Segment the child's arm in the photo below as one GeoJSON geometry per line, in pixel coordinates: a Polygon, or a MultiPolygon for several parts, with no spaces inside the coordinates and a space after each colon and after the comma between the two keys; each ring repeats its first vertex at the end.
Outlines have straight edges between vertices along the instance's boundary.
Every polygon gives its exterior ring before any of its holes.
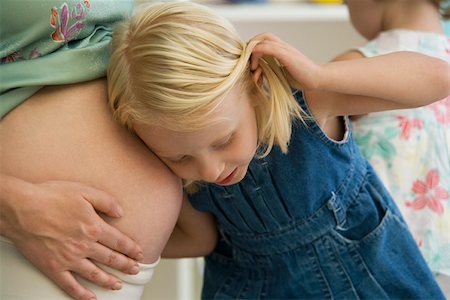
{"type": "Polygon", "coordinates": [[[371,58],[364,58],[341,61],[337,61],[324,65],[324,72],[325,76],[321,76],[321,86],[316,90],[322,90],[330,92],[336,92],[336,94],[331,93],[320,95],[320,99],[327,100],[329,111],[332,115],[346,115],[363,114],[376,111],[419,107],[442,99],[450,95],[450,71],[449,64],[442,60],[414,52],[396,52],[390,54],[378,56],[371,58]],[[354,96],[342,95],[346,93],[354,96]]]}
{"type": "Polygon", "coordinates": [[[295,81],[294,86],[298,88],[303,88],[310,91],[307,99],[321,102],[318,109],[320,114],[325,116],[361,114],[377,111],[422,106],[444,98],[450,94],[450,65],[444,61],[417,53],[409,52],[399,52],[375,57],[333,62],[320,66],[311,61],[293,47],[270,34],[265,33],[253,38],[264,41],[255,47],[252,53],[252,71],[257,68],[259,58],[265,55],[275,56],[295,81]]]}
{"type": "MultiPolygon", "coordinates": [[[[307,91],[305,93],[309,102],[310,108],[315,114],[316,118],[320,119],[322,116],[328,117],[345,115],[356,116],[365,115],[369,112],[374,112],[382,110],[392,110],[404,108],[408,108],[409,106],[400,104],[396,102],[378,98],[361,95],[342,94],[342,93],[319,91],[307,91]],[[328,107],[328,110],[323,108],[322,106],[328,107]],[[380,109],[380,103],[384,103],[380,109]],[[326,98],[326,102],[322,100],[326,98]]],[[[355,59],[361,59],[366,58],[359,51],[351,50],[334,58],[332,61],[341,61],[355,59]]]]}
{"type": "Polygon", "coordinates": [[[194,209],[185,195],[184,197],[183,204],[177,223],[161,256],[167,258],[197,257],[209,254],[214,248],[216,244],[218,235],[214,217],[208,213],[201,212],[194,209]]]}

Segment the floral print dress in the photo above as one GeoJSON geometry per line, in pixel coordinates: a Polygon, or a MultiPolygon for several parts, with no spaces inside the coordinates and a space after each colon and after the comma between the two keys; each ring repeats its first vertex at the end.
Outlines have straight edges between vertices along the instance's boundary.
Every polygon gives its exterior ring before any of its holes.
{"type": "MultiPolygon", "coordinates": [[[[362,117],[353,121],[355,139],[364,155],[372,164],[392,195],[409,225],[410,229],[431,269],[439,274],[450,276],[450,97],[424,107],[419,108],[373,113],[362,117]]],[[[448,37],[434,33],[398,29],[381,33],[378,37],[357,50],[367,57],[405,50],[419,52],[445,60],[450,63],[450,45],[448,37]]]]}

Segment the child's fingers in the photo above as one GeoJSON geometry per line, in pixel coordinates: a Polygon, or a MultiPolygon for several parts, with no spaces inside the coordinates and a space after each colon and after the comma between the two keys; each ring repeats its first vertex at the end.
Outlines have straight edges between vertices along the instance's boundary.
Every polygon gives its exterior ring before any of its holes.
{"type": "Polygon", "coordinates": [[[259,59],[262,57],[258,55],[252,53],[252,56],[250,58],[250,65],[251,71],[255,71],[258,68],[259,64],[259,59]]]}
{"type": "Polygon", "coordinates": [[[271,56],[276,58],[281,64],[285,66],[289,65],[290,61],[291,61],[294,54],[293,49],[283,42],[265,40],[254,47],[252,54],[252,71],[256,68],[260,58],[264,56],[271,56]]]}
{"type": "Polygon", "coordinates": [[[269,40],[281,42],[283,41],[278,37],[273,34],[266,32],[257,35],[250,39],[250,41],[256,40],[260,41],[269,40]]]}
{"type": "Polygon", "coordinates": [[[271,55],[267,53],[264,53],[264,49],[259,49],[262,47],[257,47],[263,44],[267,45],[268,43],[270,47],[270,45],[273,41],[273,46],[277,45],[281,47],[285,47],[287,44],[281,40],[281,39],[274,35],[266,32],[267,33],[262,33],[255,36],[249,40],[249,43],[253,41],[258,41],[258,43],[252,51],[252,55],[250,59],[251,65],[250,63],[251,69],[252,71],[256,70],[259,64],[259,59],[263,57],[265,55],[271,55]],[[255,50],[256,47],[256,52],[255,50]]]}
{"type": "Polygon", "coordinates": [[[254,71],[259,65],[259,60],[264,56],[275,56],[276,48],[278,47],[282,47],[282,45],[274,41],[264,40],[259,43],[254,47],[252,51],[251,62],[251,70],[254,71]]]}
{"type": "Polygon", "coordinates": [[[259,39],[260,42],[253,48],[251,60],[251,70],[255,71],[258,67],[260,63],[260,59],[265,56],[275,57],[287,73],[286,75],[291,85],[296,87],[303,86],[303,87],[313,89],[317,87],[320,76],[320,67],[290,44],[283,41],[279,38],[269,33],[263,33],[255,37],[255,39],[259,39]]]}
{"type": "Polygon", "coordinates": [[[254,81],[257,85],[260,85],[262,78],[262,70],[259,66],[258,68],[256,68],[253,72],[252,76],[254,81]]]}

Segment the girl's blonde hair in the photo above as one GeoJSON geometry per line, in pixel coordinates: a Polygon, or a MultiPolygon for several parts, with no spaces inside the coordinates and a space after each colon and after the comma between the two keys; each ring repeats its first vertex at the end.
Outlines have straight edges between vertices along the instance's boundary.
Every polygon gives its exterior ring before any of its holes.
{"type": "Polygon", "coordinates": [[[192,131],[209,125],[212,120],[209,116],[233,87],[241,85],[255,97],[255,109],[257,122],[259,143],[265,147],[263,155],[267,155],[274,144],[278,144],[285,153],[290,139],[293,118],[301,118],[305,115],[295,100],[283,70],[274,58],[263,58],[260,63],[264,75],[264,83],[261,88],[252,81],[249,59],[253,48],[258,42],[246,43],[242,42],[232,25],[208,8],[191,2],[174,2],[153,4],[142,9],[130,19],[122,23],[113,31],[112,50],[107,76],[108,82],[109,103],[115,118],[122,124],[132,129],[135,122],[153,126],[161,126],[178,131],[192,131]]]}

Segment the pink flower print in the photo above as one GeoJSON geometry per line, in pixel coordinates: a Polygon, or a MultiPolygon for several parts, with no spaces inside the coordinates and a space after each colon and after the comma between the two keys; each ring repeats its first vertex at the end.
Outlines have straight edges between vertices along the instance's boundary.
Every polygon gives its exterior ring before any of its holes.
{"type": "Polygon", "coordinates": [[[85,9],[82,3],[78,3],[70,15],[70,19],[75,22],[69,27],[69,10],[68,6],[65,2],[61,7],[60,13],[56,7],[51,8],[50,25],[55,29],[53,33],[52,31],[51,37],[54,41],[59,42],[67,42],[74,39],[78,33],[84,26],[82,22],[85,17],[85,9]]]}
{"type": "Polygon", "coordinates": [[[417,242],[417,244],[419,248],[423,246],[423,240],[421,239],[420,238],[417,242]]]}
{"type": "Polygon", "coordinates": [[[438,122],[444,125],[450,125],[450,96],[442,100],[436,102],[428,106],[431,110],[432,109],[438,122]]]}
{"type": "Polygon", "coordinates": [[[1,59],[0,64],[3,64],[16,61],[20,59],[22,59],[22,53],[20,51],[16,51],[2,58],[1,59]]]}
{"type": "Polygon", "coordinates": [[[59,16],[58,11],[56,7],[53,7],[51,10],[50,23],[51,26],[55,28],[55,31],[51,34],[51,38],[55,41],[62,41],[63,39],[60,28],[57,23],[59,22],[57,21],[59,16]]]}
{"type": "Polygon", "coordinates": [[[399,121],[398,127],[400,128],[400,138],[406,140],[410,139],[411,131],[415,128],[419,129],[423,128],[423,122],[421,119],[415,118],[409,118],[404,116],[398,115],[397,118],[399,121]]]}
{"type": "Polygon", "coordinates": [[[29,54],[29,59],[32,59],[37,58],[41,56],[41,54],[37,48],[35,48],[31,50],[29,54]]]}
{"type": "Polygon", "coordinates": [[[79,20],[83,19],[85,14],[83,5],[81,4],[83,3],[78,3],[74,9],[72,11],[72,15],[71,13],[72,20],[79,20]]]}
{"type": "Polygon", "coordinates": [[[425,182],[420,180],[416,180],[413,184],[412,191],[418,196],[411,202],[406,202],[406,206],[418,210],[423,209],[427,206],[433,211],[440,215],[444,212],[444,207],[441,202],[447,200],[449,197],[449,192],[444,188],[439,186],[439,173],[435,170],[431,170],[427,173],[425,182]]]}

